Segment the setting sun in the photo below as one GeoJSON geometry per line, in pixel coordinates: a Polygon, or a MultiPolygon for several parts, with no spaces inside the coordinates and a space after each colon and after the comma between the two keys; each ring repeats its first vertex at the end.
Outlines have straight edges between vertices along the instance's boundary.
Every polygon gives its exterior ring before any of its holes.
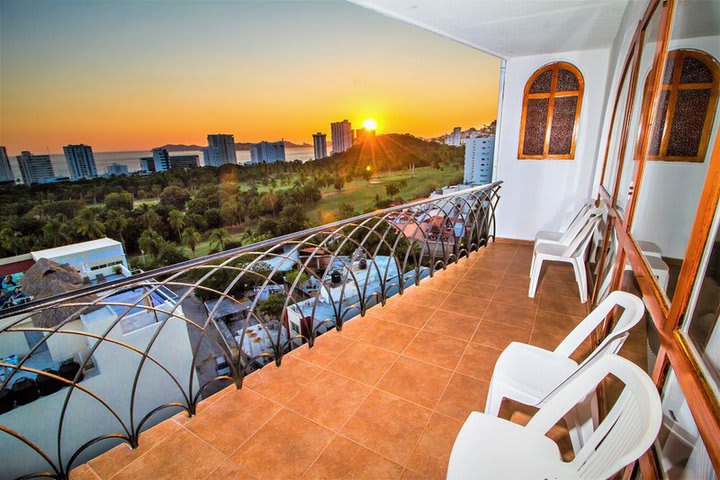
{"type": "Polygon", "coordinates": [[[363,127],[368,130],[373,130],[373,131],[377,129],[377,122],[373,119],[368,119],[363,122],[363,127]]]}

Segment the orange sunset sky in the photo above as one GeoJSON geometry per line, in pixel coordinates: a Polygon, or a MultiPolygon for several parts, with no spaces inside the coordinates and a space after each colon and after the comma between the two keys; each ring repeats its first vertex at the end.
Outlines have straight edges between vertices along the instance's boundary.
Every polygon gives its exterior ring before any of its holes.
{"type": "Polygon", "coordinates": [[[341,0],[252,1],[248,0],[84,0],[0,0],[0,142],[12,156],[25,149],[35,153],[62,152],[62,144],[87,143],[96,151],[142,150],[167,143],[206,144],[207,133],[233,133],[236,141],[285,140],[311,143],[313,131],[329,132],[329,123],[347,118],[357,127],[368,117],[377,120],[379,133],[407,132],[426,137],[447,133],[454,126],[477,127],[496,118],[499,59],[341,0]]]}

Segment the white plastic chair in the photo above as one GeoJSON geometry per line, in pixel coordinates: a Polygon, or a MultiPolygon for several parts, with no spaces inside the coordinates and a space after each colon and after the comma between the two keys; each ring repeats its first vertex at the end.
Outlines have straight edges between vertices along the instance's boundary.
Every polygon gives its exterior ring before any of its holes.
{"type": "Polygon", "coordinates": [[[524,427],[509,421],[478,412],[471,413],[458,435],[450,455],[447,476],[448,480],[459,480],[483,478],[532,479],[607,479],[640,457],[652,444],[657,436],[662,420],[661,402],[656,388],[649,376],[633,363],[615,355],[607,355],[569,382],[542,407],[524,427]],[[611,373],[625,385],[618,399],[601,423],[572,461],[563,462],[558,446],[545,434],[578,403],[594,393],[598,384],[611,373]]]}
{"type": "Polygon", "coordinates": [[[583,205],[566,227],[558,231],[538,231],[535,237],[535,245],[542,243],[546,243],[568,245],[575,237],[592,215],[599,213],[601,210],[593,207],[593,202],[588,202],[583,205]]]}
{"type": "MultiPolygon", "coordinates": [[[[503,398],[507,398],[528,405],[540,407],[550,400],[559,387],[579,375],[604,356],[617,353],[629,335],[629,330],[635,326],[643,316],[645,308],[641,299],[634,295],[621,291],[614,291],[585,318],[558,346],[554,351],[549,351],[533,346],[517,342],[513,342],[505,349],[496,362],[491,380],[485,407],[485,413],[492,416],[498,416],[503,398]],[[615,307],[622,307],[623,311],[613,330],[587,358],[579,365],[569,357],[590,335],[604,320],[615,307]]],[[[597,422],[597,399],[591,395],[575,409],[568,413],[566,420],[574,450],[578,452],[592,433],[597,422]]]]}
{"type": "Polygon", "coordinates": [[[578,285],[581,303],[585,303],[587,299],[587,277],[585,265],[585,253],[591,240],[600,218],[597,214],[592,214],[588,220],[572,241],[567,245],[547,243],[536,243],[531,264],[530,277],[531,277],[528,295],[531,299],[535,296],[543,261],[555,261],[569,263],[573,266],[576,281],[578,285]]]}

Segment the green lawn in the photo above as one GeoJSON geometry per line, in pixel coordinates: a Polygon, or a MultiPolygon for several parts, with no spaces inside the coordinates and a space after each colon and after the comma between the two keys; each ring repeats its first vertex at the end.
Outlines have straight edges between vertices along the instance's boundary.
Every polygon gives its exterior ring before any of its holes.
{"type": "Polygon", "coordinates": [[[160,199],[156,198],[147,198],[145,199],[135,199],[133,203],[133,207],[136,208],[144,204],[146,204],[149,206],[153,206],[158,204],[160,199]]]}
{"type": "Polygon", "coordinates": [[[443,170],[439,170],[428,167],[416,168],[413,175],[408,171],[394,172],[373,177],[369,182],[362,180],[355,180],[345,185],[341,192],[337,192],[334,188],[330,187],[323,190],[323,198],[307,214],[312,223],[324,224],[334,220],[342,204],[346,203],[352,205],[357,212],[361,213],[368,209],[375,208],[376,194],[382,199],[387,199],[385,187],[387,183],[406,180],[408,185],[398,194],[406,201],[410,201],[427,194],[430,188],[446,185],[457,178],[462,172],[462,166],[445,166],[443,170]]]}

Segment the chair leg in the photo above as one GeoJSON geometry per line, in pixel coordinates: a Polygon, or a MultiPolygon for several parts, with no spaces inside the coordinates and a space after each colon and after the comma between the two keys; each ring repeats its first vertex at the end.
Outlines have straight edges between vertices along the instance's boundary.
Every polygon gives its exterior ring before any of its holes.
{"type": "Polygon", "coordinates": [[[587,279],[585,266],[584,262],[582,258],[575,258],[572,263],[575,274],[577,285],[578,283],[579,294],[581,303],[587,303],[587,279]]]}
{"type": "Polygon", "coordinates": [[[528,295],[530,298],[534,298],[536,293],[538,282],[542,267],[543,260],[543,256],[536,256],[533,263],[533,267],[531,271],[531,275],[529,288],[528,295]]]}
{"type": "Polygon", "coordinates": [[[498,417],[503,398],[503,395],[499,392],[497,388],[493,389],[493,384],[491,379],[490,387],[488,391],[484,413],[491,416],[498,417]]]}
{"type": "Polygon", "coordinates": [[[536,259],[536,255],[535,251],[533,251],[533,255],[531,261],[530,272],[529,276],[532,277],[536,259]]]}

